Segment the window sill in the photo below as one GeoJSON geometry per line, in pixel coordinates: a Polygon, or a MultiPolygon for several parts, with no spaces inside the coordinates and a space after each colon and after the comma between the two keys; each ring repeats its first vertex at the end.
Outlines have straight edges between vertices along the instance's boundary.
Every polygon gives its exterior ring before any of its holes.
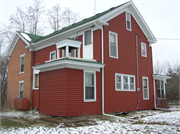
{"type": "Polygon", "coordinates": [[[84,100],[84,102],[96,102],[96,100],[94,99],[86,99],[88,100],[84,100]]]}
{"type": "Polygon", "coordinates": [[[24,72],[19,72],[19,74],[24,74],[24,72]]]}
{"type": "Polygon", "coordinates": [[[135,90],[114,90],[117,91],[126,91],[131,92],[135,92],[135,90]]]}
{"type": "Polygon", "coordinates": [[[110,56],[108,57],[118,59],[118,57],[110,56]]]}
{"type": "Polygon", "coordinates": [[[126,29],[126,30],[132,32],[132,30],[127,28],[126,29]]]}
{"type": "Polygon", "coordinates": [[[145,99],[144,97],[143,100],[149,100],[149,98],[145,99]]]}
{"type": "Polygon", "coordinates": [[[142,55],[141,56],[146,58],[148,56],[142,55]]]}
{"type": "Polygon", "coordinates": [[[39,90],[39,88],[33,88],[33,90],[39,90]]]}

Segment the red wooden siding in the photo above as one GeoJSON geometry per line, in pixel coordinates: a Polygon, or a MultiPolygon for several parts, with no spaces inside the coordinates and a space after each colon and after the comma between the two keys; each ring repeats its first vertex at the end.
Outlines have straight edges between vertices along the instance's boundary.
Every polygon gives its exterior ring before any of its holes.
{"type": "Polygon", "coordinates": [[[39,90],[33,90],[33,109],[37,108],[38,110],[39,108],[39,90]]]}
{"type": "Polygon", "coordinates": [[[50,115],[63,116],[65,115],[65,79],[64,80],[65,74],[65,69],[59,69],[61,70],[56,70],[44,72],[40,72],[40,88],[39,86],[40,94],[40,100],[39,113],[42,114],[50,115]]]}
{"type": "Polygon", "coordinates": [[[66,79],[67,83],[67,87],[66,91],[67,97],[67,110],[66,108],[67,115],[66,115],[67,117],[74,116],[79,116],[97,114],[101,114],[101,76],[100,72],[97,72],[96,75],[96,95],[97,101],[95,102],[84,102],[84,97],[83,80],[83,74],[84,74],[83,70],[71,69],[67,69],[66,75],[67,75],[66,79]]]}
{"type": "Polygon", "coordinates": [[[130,31],[126,30],[125,12],[109,21],[109,25],[104,27],[104,52],[105,56],[104,57],[105,65],[104,70],[105,68],[105,89],[104,87],[105,93],[105,112],[108,113],[124,111],[129,111],[136,110],[137,104],[138,106],[138,101],[137,92],[119,91],[115,91],[115,73],[117,73],[135,75],[136,84],[135,84],[137,89],[137,74],[136,69],[137,71],[136,62],[136,33],[137,35],[142,38],[138,38],[138,46],[139,68],[139,78],[140,82],[139,85],[141,89],[140,94],[139,92],[140,103],[139,108],[138,110],[154,108],[153,84],[152,73],[153,73],[152,66],[152,49],[149,45],[145,36],[137,24],[132,16],[131,17],[132,31],[130,31]],[[118,34],[118,59],[109,57],[109,30],[118,34]],[[143,100],[142,77],[143,76],[148,77],[149,81],[149,100],[143,100]],[[142,57],[141,54],[141,42],[143,42],[147,44],[147,57],[142,57]]]}
{"type": "MultiPolygon", "coordinates": [[[[52,45],[52,46],[47,47],[34,52],[34,65],[42,64],[43,63],[48,60],[49,60],[50,53],[51,51],[55,51],[56,49],[56,45],[52,45]]],[[[57,51],[56,54],[57,56],[57,51]]]]}
{"type": "Polygon", "coordinates": [[[98,60],[96,61],[101,62],[101,30],[97,29],[99,30],[94,31],[93,34],[93,59],[98,60]]]}

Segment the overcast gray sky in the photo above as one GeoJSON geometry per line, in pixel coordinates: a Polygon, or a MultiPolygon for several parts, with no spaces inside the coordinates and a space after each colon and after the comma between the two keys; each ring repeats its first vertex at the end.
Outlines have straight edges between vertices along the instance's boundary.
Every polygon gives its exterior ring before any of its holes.
{"type": "MultiPolygon", "coordinates": [[[[180,38],[180,0],[133,0],[134,3],[143,17],[149,27],[157,39],[157,43],[153,44],[152,49],[153,47],[153,62],[156,63],[158,59],[160,63],[167,61],[168,61],[173,65],[179,63],[180,65],[180,40],[176,40],[180,38]]],[[[51,8],[54,4],[58,3],[63,7],[68,7],[75,12],[76,12],[85,18],[94,15],[94,10],[95,0],[43,0],[43,4],[45,5],[47,9],[51,8]]],[[[11,15],[16,13],[16,7],[19,6],[23,7],[24,9],[28,6],[33,4],[34,0],[0,0],[0,22],[6,23],[6,24],[10,23],[8,21],[11,15]]],[[[95,12],[97,13],[101,12],[110,8],[121,4],[125,2],[127,2],[127,0],[96,0],[96,5],[95,12]]]]}

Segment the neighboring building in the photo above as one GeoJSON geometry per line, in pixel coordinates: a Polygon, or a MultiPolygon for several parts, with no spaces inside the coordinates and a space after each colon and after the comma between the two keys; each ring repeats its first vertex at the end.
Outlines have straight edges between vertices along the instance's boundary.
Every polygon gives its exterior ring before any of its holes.
{"type": "Polygon", "coordinates": [[[157,75],[153,75],[152,54],[152,49],[151,45],[156,42],[156,39],[132,1],[128,2],[78,22],[46,36],[39,36],[21,32],[16,32],[14,37],[6,52],[6,56],[9,56],[8,79],[8,85],[7,96],[9,108],[13,108],[13,100],[18,97],[29,99],[31,108],[38,108],[40,114],[52,115],[65,117],[86,115],[130,111],[156,108],[156,98],[165,98],[165,81],[168,77],[157,75]],[[162,86],[156,85],[158,79],[162,86]]]}

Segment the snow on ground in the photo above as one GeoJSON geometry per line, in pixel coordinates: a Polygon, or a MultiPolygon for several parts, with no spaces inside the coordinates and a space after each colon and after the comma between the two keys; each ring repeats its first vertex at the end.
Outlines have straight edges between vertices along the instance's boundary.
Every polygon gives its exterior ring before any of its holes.
{"type": "Polygon", "coordinates": [[[11,117],[22,118],[31,120],[32,119],[40,118],[38,111],[29,111],[25,112],[21,111],[17,111],[13,110],[14,111],[6,112],[0,112],[0,117],[11,117]]]}
{"type": "MultiPolygon", "coordinates": [[[[140,111],[132,113],[132,115],[125,117],[120,117],[113,121],[106,121],[94,119],[97,121],[98,125],[87,126],[81,127],[63,127],[64,125],[63,123],[56,127],[51,127],[53,128],[41,126],[43,127],[35,127],[17,128],[19,129],[11,128],[8,129],[0,128],[0,133],[3,134],[7,134],[5,133],[12,134],[25,134],[23,133],[30,134],[35,134],[33,133],[42,134],[46,133],[49,134],[54,134],[58,133],[67,134],[71,133],[72,134],[87,134],[92,133],[105,134],[103,133],[109,134],[113,133],[118,134],[141,134],[146,133],[155,134],[159,133],[160,134],[180,134],[180,108],[178,107],[176,108],[174,107],[172,112],[164,112],[161,110],[148,110],[140,111]],[[135,120],[137,121],[132,121],[135,120]]],[[[25,114],[22,112],[18,112],[12,111],[14,112],[9,112],[1,113],[0,111],[0,116],[17,117],[32,118],[39,118],[39,114],[36,112],[32,112],[32,111],[25,114]]]]}

